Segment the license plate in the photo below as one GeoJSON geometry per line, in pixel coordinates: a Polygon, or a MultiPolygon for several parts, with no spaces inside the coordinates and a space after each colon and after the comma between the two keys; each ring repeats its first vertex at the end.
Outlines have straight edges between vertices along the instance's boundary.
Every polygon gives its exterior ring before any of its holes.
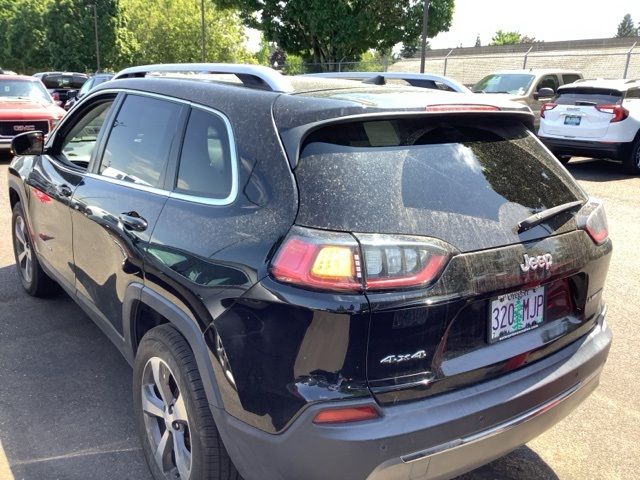
{"type": "Polygon", "coordinates": [[[565,125],[575,126],[579,126],[581,122],[581,117],[579,116],[573,116],[569,115],[565,117],[564,122],[565,125]]]}
{"type": "Polygon", "coordinates": [[[489,322],[489,343],[501,341],[536,328],[543,322],[545,309],[545,288],[541,286],[535,288],[509,293],[492,299],[491,304],[489,322]]]}

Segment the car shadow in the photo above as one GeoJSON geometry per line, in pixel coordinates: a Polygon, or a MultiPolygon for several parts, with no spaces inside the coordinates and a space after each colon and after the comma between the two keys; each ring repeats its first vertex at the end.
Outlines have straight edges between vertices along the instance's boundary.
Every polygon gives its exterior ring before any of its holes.
{"type": "Polygon", "coordinates": [[[632,177],[624,172],[621,163],[610,160],[598,159],[572,159],[566,166],[575,179],[580,180],[598,182],[604,182],[627,179],[632,177]]]}
{"type": "MultiPolygon", "coordinates": [[[[61,292],[48,299],[34,299],[23,292],[15,266],[0,267],[0,392],[0,474],[4,460],[15,479],[58,478],[68,480],[151,479],[135,432],[131,398],[131,369],[107,338],[66,294],[61,292]],[[2,449],[7,457],[2,458],[2,449]]],[[[558,479],[552,469],[532,450],[524,445],[506,456],[462,476],[456,480],[519,479],[558,479]]]]}
{"type": "Polygon", "coordinates": [[[152,480],[135,432],[131,394],[131,369],[115,347],[69,297],[61,292],[48,299],[32,298],[23,292],[14,265],[0,268],[0,478],[8,468],[15,479],[29,479],[102,480],[111,479],[152,480]]]}
{"type": "Polygon", "coordinates": [[[520,447],[507,455],[496,460],[473,471],[455,478],[455,480],[493,480],[497,479],[504,480],[558,480],[559,478],[550,466],[534,451],[525,445],[520,447]]]}

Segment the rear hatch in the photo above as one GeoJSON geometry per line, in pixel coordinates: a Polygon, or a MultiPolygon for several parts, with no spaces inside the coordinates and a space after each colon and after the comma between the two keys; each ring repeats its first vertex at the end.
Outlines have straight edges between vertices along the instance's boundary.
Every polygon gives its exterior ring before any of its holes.
{"type": "Polygon", "coordinates": [[[594,140],[602,138],[606,135],[612,120],[612,107],[622,105],[623,95],[619,90],[604,88],[577,87],[561,88],[555,100],[543,109],[544,120],[541,121],[541,134],[567,138],[574,138],[594,140]]]}
{"type": "Polygon", "coordinates": [[[545,356],[587,332],[597,312],[604,275],[609,253],[597,248],[585,232],[579,229],[576,214],[588,199],[566,171],[518,120],[489,114],[423,115],[357,120],[319,128],[305,138],[295,173],[299,188],[299,211],[296,223],[301,226],[352,233],[363,247],[366,278],[409,263],[408,248],[377,248],[375,273],[367,253],[368,245],[384,245],[405,235],[409,245],[419,238],[448,245],[450,257],[438,279],[428,285],[365,292],[372,312],[368,342],[367,381],[380,403],[394,403],[457,388],[514,369],[545,356]],[[502,314],[502,306],[514,323],[512,305],[517,305],[535,320],[535,326],[525,317],[519,331],[494,338],[491,331],[496,309],[502,314]],[[535,213],[572,202],[575,207],[519,233],[517,224],[535,213]]]}

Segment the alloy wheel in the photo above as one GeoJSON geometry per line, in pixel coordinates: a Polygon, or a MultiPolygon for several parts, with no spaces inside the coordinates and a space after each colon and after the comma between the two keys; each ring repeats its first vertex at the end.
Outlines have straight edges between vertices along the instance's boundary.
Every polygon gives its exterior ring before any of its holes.
{"type": "Polygon", "coordinates": [[[20,272],[23,278],[27,283],[31,283],[32,280],[33,256],[31,245],[27,234],[25,222],[22,216],[17,216],[15,221],[14,232],[14,240],[16,259],[20,272]]]}
{"type": "Polygon", "coordinates": [[[151,357],[144,367],[141,389],[142,408],[147,439],[151,447],[156,464],[167,479],[178,479],[185,480],[189,479],[192,465],[190,426],[184,398],[178,386],[176,378],[165,361],[157,357],[151,357]]]}

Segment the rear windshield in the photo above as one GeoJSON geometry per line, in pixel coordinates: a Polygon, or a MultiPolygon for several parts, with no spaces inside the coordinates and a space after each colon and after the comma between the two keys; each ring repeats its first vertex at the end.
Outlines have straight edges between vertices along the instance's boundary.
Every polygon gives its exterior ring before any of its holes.
{"type": "Polygon", "coordinates": [[[47,89],[77,89],[81,88],[88,78],[84,76],[74,75],[55,74],[53,75],[47,75],[42,78],[42,81],[47,89]]]}
{"type": "Polygon", "coordinates": [[[503,234],[503,242],[510,236],[516,224],[532,213],[583,198],[583,193],[569,175],[524,126],[514,122],[476,119],[418,119],[386,120],[341,124],[317,131],[306,140],[296,172],[300,191],[299,220],[308,225],[342,230],[435,235],[470,219],[503,234]]]}
{"type": "Polygon", "coordinates": [[[555,101],[557,104],[564,105],[593,105],[618,104],[622,102],[623,96],[621,92],[619,91],[608,89],[580,88],[573,88],[569,89],[564,89],[560,90],[555,101]]]}

